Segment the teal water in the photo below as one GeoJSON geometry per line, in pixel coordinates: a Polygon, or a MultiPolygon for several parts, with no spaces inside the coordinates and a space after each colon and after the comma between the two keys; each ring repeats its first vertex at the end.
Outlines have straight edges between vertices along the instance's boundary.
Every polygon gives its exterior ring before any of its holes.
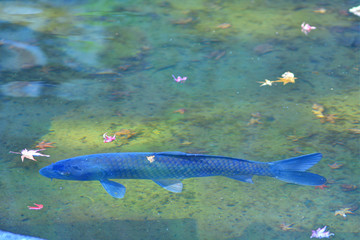
{"type": "Polygon", "coordinates": [[[357,5],[357,1],[302,1],[298,3],[285,1],[52,1],[24,1],[0,1],[0,123],[1,134],[0,157],[0,230],[52,239],[309,239],[312,230],[326,225],[335,235],[330,239],[358,239],[360,219],[359,202],[359,115],[359,46],[359,18],[347,10],[357,5]],[[254,185],[220,177],[183,180],[184,191],[179,194],[169,192],[147,180],[116,180],[127,187],[125,199],[115,199],[108,195],[98,182],[49,181],[38,173],[39,168],[69,157],[102,152],[126,152],[131,151],[179,151],[228,156],[267,162],[320,151],[324,157],[311,171],[325,176],[329,181],[324,189],[289,184],[265,177],[254,177],[254,185]],[[20,156],[8,152],[32,149],[43,140],[54,143],[55,148],[48,148],[43,152],[51,157],[35,157],[37,162],[26,159],[22,163],[20,156]],[[287,71],[294,73],[296,83],[275,83],[271,86],[259,86],[266,79],[274,81],[287,71]],[[121,131],[116,141],[104,144],[102,136],[106,131],[109,135],[121,131]],[[307,35],[301,32],[302,21],[318,27],[307,35]],[[349,208],[353,213],[344,218],[333,213],[342,208],[349,208]],[[323,107],[323,118],[318,118],[312,111],[315,103],[323,107]],[[184,83],[176,83],[171,75],[189,77],[184,83]],[[44,208],[38,211],[27,209],[35,203],[43,204],[44,208]],[[295,225],[286,232],[279,227],[283,223],[295,225]],[[332,163],[344,164],[336,170],[329,167],[332,163]],[[321,8],[327,9],[325,13],[313,12],[321,8]]]}

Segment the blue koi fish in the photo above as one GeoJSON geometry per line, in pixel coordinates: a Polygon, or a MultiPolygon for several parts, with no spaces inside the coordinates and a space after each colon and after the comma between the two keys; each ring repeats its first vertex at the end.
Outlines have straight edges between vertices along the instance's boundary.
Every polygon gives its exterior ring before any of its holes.
{"type": "Polygon", "coordinates": [[[180,152],[134,152],[130,153],[103,153],[90,155],[80,156],[59,161],[41,169],[39,174],[52,179],[87,181],[98,180],[109,194],[116,198],[123,198],[125,194],[126,188],[121,184],[108,179],[150,179],[162,187],[169,191],[177,193],[181,192],[183,187],[182,179],[198,177],[223,176],[249,183],[253,183],[252,176],[256,175],[272,177],[286,182],[304,185],[311,185],[315,186],[324,184],[327,180],[319,175],[305,171],[320,161],[322,157],[322,153],[315,153],[283,160],[271,162],[258,162],[228,157],[197,154],[191,154],[180,152]]]}

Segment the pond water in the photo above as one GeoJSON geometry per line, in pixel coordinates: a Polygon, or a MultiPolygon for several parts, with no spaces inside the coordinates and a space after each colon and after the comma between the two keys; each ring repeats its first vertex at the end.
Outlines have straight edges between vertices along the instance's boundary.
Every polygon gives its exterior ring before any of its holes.
{"type": "Polygon", "coordinates": [[[263,0],[241,1],[194,0],[174,1],[154,0],[112,1],[108,0],[86,1],[37,0],[33,1],[0,1],[0,8],[0,175],[0,230],[48,239],[309,239],[312,230],[325,226],[333,233],[332,239],[360,239],[359,188],[360,184],[359,151],[360,115],[359,102],[360,36],[359,17],[349,12],[359,1],[269,1],[263,0]],[[38,173],[41,168],[63,159],[88,154],[111,152],[156,152],[173,151],[225,156],[267,162],[318,152],[323,153],[323,159],[310,170],[326,177],[327,183],[319,188],[286,183],[273,178],[254,176],[254,185],[219,176],[215,177],[185,179],[182,193],[169,192],[148,180],[115,180],[126,186],[127,192],[123,199],[116,199],[107,194],[98,181],[67,181],[45,178],[38,173]],[[43,148],[42,141],[51,142],[42,153],[51,157],[36,156],[36,161],[10,153],[43,148]],[[108,143],[103,142],[103,133],[116,136],[116,140],[108,143]],[[300,31],[304,21],[317,29],[300,31]],[[345,208],[351,212],[344,217],[334,212],[345,208]],[[40,210],[28,210],[35,203],[44,205],[40,210]],[[173,75],[188,78],[180,82],[174,81],[173,75]]]}

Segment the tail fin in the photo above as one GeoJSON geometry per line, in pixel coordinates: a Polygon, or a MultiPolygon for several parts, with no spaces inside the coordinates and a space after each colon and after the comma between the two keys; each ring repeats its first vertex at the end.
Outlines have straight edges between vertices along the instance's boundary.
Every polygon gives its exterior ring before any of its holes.
{"type": "Polygon", "coordinates": [[[324,184],[326,182],[326,178],[319,175],[308,172],[304,172],[320,161],[322,157],[322,153],[315,153],[292,158],[278,161],[270,163],[274,177],[278,179],[286,182],[298,184],[303,185],[311,185],[315,186],[324,184]]]}

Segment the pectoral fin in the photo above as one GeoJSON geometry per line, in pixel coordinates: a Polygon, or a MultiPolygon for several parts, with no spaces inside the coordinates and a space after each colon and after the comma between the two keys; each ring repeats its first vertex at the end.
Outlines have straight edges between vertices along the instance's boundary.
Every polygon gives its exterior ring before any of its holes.
{"type": "Polygon", "coordinates": [[[183,185],[180,180],[174,179],[156,179],[158,180],[153,180],[155,183],[167,190],[173,192],[178,193],[182,192],[183,185]]]}
{"type": "Polygon", "coordinates": [[[229,178],[236,180],[245,182],[250,183],[254,184],[253,183],[252,179],[252,175],[238,175],[234,176],[226,176],[229,178]]]}
{"type": "Polygon", "coordinates": [[[115,198],[123,198],[125,194],[126,190],[125,186],[122,185],[122,184],[112,181],[110,181],[106,179],[102,180],[100,180],[100,182],[104,188],[109,194],[115,198]]]}

